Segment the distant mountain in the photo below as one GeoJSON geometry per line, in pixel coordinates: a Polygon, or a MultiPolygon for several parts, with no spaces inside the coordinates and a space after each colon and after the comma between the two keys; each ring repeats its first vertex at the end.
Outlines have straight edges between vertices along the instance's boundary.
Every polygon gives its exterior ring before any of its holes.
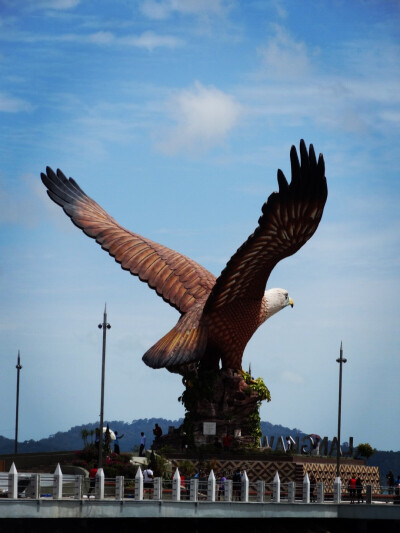
{"type": "MultiPolygon", "coordinates": [[[[59,432],[46,438],[37,441],[33,440],[24,441],[18,443],[18,452],[23,453],[46,452],[56,451],[79,450],[83,448],[82,430],[93,431],[93,435],[87,438],[88,442],[94,441],[94,430],[98,426],[98,422],[73,427],[69,430],[65,432],[59,432]]],[[[163,433],[167,433],[169,426],[179,427],[182,423],[184,419],[174,420],[167,420],[159,418],[152,418],[150,419],[144,419],[134,420],[130,423],[119,421],[105,421],[104,426],[108,425],[114,431],[118,431],[118,435],[125,435],[120,441],[120,449],[125,452],[132,451],[135,446],[139,446],[140,442],[140,434],[143,430],[147,438],[148,447],[153,441],[153,435],[152,430],[157,422],[162,429],[163,433]]],[[[8,454],[14,452],[14,440],[0,437],[0,454],[8,454]]]]}
{"type": "MultiPolygon", "coordinates": [[[[33,440],[29,440],[18,443],[18,453],[27,453],[76,450],[82,449],[83,445],[82,430],[93,431],[93,435],[87,437],[89,444],[94,438],[94,430],[98,426],[98,422],[73,427],[69,430],[65,432],[59,432],[46,438],[37,441],[33,440]]],[[[120,441],[120,449],[125,452],[132,451],[135,446],[139,446],[140,442],[140,434],[143,430],[147,438],[147,445],[150,446],[153,440],[153,435],[152,431],[156,422],[162,428],[163,434],[167,434],[169,426],[179,427],[182,423],[184,419],[172,420],[157,418],[145,419],[134,420],[130,423],[119,421],[105,421],[104,426],[108,425],[114,431],[118,431],[118,435],[125,435],[120,441]]],[[[298,429],[292,429],[279,425],[274,425],[268,422],[261,422],[261,427],[263,435],[270,437],[275,436],[275,439],[281,436],[291,435],[293,437],[306,435],[298,429]]],[[[14,453],[14,440],[0,437],[0,454],[14,453]]]]}

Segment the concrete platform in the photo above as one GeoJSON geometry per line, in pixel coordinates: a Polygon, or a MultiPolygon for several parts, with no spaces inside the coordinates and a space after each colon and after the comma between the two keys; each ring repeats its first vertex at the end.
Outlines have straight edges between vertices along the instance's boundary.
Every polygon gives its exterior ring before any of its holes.
{"type": "Polygon", "coordinates": [[[253,519],[286,518],[371,520],[388,521],[400,521],[400,506],[389,504],[362,504],[358,505],[344,504],[305,504],[242,502],[175,502],[147,500],[143,501],[87,500],[68,500],[0,499],[0,519],[56,519],[111,518],[115,519],[126,518],[135,518],[214,519],[253,519]]]}

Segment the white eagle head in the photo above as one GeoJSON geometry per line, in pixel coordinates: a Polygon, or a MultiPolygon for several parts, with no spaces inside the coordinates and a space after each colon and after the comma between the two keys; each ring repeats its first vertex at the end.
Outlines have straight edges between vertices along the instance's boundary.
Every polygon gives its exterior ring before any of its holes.
{"type": "Polygon", "coordinates": [[[279,288],[274,288],[266,291],[265,292],[263,297],[261,313],[261,317],[262,323],[276,313],[289,305],[293,308],[294,302],[289,296],[287,290],[279,288]]]}

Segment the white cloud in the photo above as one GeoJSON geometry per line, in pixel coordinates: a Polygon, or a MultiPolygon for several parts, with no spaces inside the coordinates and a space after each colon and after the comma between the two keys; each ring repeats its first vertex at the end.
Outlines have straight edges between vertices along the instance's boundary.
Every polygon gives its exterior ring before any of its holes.
{"type": "Polygon", "coordinates": [[[22,226],[26,228],[34,226],[40,218],[40,211],[35,201],[32,201],[32,198],[38,195],[44,197],[42,188],[36,176],[29,174],[16,177],[13,191],[5,186],[0,186],[0,222],[5,225],[13,225],[22,226]]]}
{"type": "Polygon", "coordinates": [[[32,111],[33,107],[30,103],[18,98],[8,95],[4,93],[0,93],[0,112],[16,113],[21,112],[32,111]]]}
{"type": "Polygon", "coordinates": [[[212,86],[206,87],[197,81],[192,89],[183,90],[179,93],[169,102],[168,106],[173,119],[178,124],[165,133],[164,140],[159,143],[159,148],[166,153],[175,153],[181,151],[200,152],[222,143],[228,134],[236,125],[241,111],[240,106],[231,95],[225,93],[212,86]]]}
{"type": "Polygon", "coordinates": [[[128,35],[120,37],[115,36],[112,32],[106,31],[100,31],[90,34],[67,33],[57,34],[37,34],[22,32],[15,32],[2,38],[8,41],[14,42],[14,41],[31,43],[42,42],[61,42],[85,44],[92,44],[100,46],[130,46],[152,50],[158,47],[175,48],[181,46],[185,42],[181,39],[170,35],[162,35],[151,31],[147,31],[137,35],[128,35]]]}
{"type": "Polygon", "coordinates": [[[285,371],[282,373],[282,377],[283,381],[293,384],[302,384],[305,382],[304,381],[303,377],[298,374],[295,373],[290,371],[285,371]]]}
{"type": "Polygon", "coordinates": [[[100,45],[104,45],[112,43],[115,39],[114,35],[110,32],[100,31],[93,34],[92,34],[87,37],[88,42],[92,42],[92,43],[100,45]]]}
{"type": "Polygon", "coordinates": [[[30,0],[28,7],[31,9],[42,9],[65,10],[74,8],[80,4],[80,0],[38,0],[40,1],[34,0],[30,0]]]}
{"type": "Polygon", "coordinates": [[[123,44],[147,49],[151,51],[155,48],[160,47],[175,48],[182,45],[183,41],[180,39],[172,36],[166,35],[160,35],[155,33],[151,31],[147,31],[138,36],[123,37],[118,41],[123,44]]]}
{"type": "Polygon", "coordinates": [[[269,41],[266,46],[258,48],[258,51],[262,58],[262,64],[264,73],[269,77],[288,79],[303,77],[309,73],[311,69],[311,65],[307,48],[304,42],[295,41],[285,29],[279,25],[272,25],[275,35],[269,41]]]}
{"type": "Polygon", "coordinates": [[[176,12],[185,15],[206,15],[210,14],[215,15],[222,15],[229,9],[230,3],[223,0],[163,0],[159,1],[153,0],[144,0],[141,5],[141,10],[143,14],[149,18],[159,20],[166,19],[176,12]]]}
{"type": "Polygon", "coordinates": [[[266,116],[271,120],[285,120],[287,125],[294,126],[304,125],[310,121],[325,129],[336,130],[354,135],[365,135],[375,131],[385,135],[388,127],[392,127],[398,123],[399,109],[398,73],[396,68],[386,68],[393,63],[393,57],[397,48],[392,46],[385,51],[381,43],[350,42],[343,44],[336,50],[327,52],[320,62],[315,60],[320,53],[319,49],[307,47],[305,42],[296,40],[282,25],[273,25],[271,37],[258,50],[260,58],[260,66],[252,74],[253,83],[237,90],[241,100],[247,102],[248,116],[264,120],[266,116]],[[334,68],[327,69],[331,53],[341,60],[341,74],[336,76],[334,68]],[[379,55],[383,58],[380,62],[376,59],[379,55]]]}

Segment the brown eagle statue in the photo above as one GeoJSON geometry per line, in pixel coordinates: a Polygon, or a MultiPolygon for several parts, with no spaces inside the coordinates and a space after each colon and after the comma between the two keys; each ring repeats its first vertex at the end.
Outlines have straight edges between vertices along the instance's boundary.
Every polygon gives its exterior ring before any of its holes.
{"type": "Polygon", "coordinates": [[[265,291],[270,273],[279,261],[297,252],[311,237],[319,226],[327,196],[327,188],[323,156],[319,156],[318,163],[312,144],[308,150],[302,139],[300,145],[300,163],[294,145],[290,151],[292,179],[289,185],[281,169],[277,174],[279,192],[272,193],[264,205],[255,231],[231,258],[218,278],[190,258],[124,228],[82,190],[72,178],[67,179],[59,169],[56,174],[49,166],[41,176],[51,199],[63,208],[74,224],[101,245],[124,269],[137,276],[180,313],[180,318],[172,329],[144,354],[143,361],[152,368],[165,368],[182,374],[189,365],[200,362],[203,368],[216,369],[220,368],[240,370],[244,349],[257,328],[270,317],[285,307],[293,304],[286,290],[274,288],[265,291]]]}

